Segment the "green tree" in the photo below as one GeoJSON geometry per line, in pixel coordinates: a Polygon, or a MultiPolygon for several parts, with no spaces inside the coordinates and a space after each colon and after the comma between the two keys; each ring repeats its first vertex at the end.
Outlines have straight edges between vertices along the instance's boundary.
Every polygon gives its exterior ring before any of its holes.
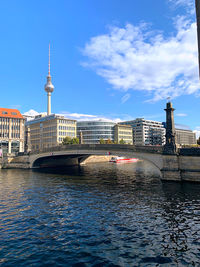
{"type": "Polygon", "coordinates": [[[122,138],[119,142],[119,144],[126,144],[126,143],[122,138]]]}
{"type": "Polygon", "coordinates": [[[99,141],[100,144],[105,144],[106,143],[104,139],[102,137],[99,141]]]}
{"type": "Polygon", "coordinates": [[[62,144],[63,145],[67,145],[71,144],[72,140],[73,139],[67,136],[63,139],[62,144]]]}
{"type": "Polygon", "coordinates": [[[75,137],[77,138],[72,138],[67,136],[63,139],[62,144],[62,145],[77,144],[79,144],[79,138],[75,137]]]}
{"type": "Polygon", "coordinates": [[[73,138],[72,139],[72,144],[79,144],[79,138],[77,137],[73,138]]]}

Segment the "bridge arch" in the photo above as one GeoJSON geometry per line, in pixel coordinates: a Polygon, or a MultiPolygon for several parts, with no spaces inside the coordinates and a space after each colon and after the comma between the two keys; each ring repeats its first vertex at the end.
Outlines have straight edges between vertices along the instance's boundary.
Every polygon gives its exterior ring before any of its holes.
{"type": "Polygon", "coordinates": [[[36,157],[30,161],[30,168],[36,168],[55,167],[61,167],[66,166],[79,165],[80,161],[85,159],[91,155],[81,155],[75,154],[77,155],[72,154],[68,155],[65,154],[55,155],[53,153],[50,155],[41,155],[37,157],[36,157]]]}
{"type": "Polygon", "coordinates": [[[53,166],[57,166],[70,165],[76,165],[80,163],[81,159],[87,158],[92,155],[108,155],[108,151],[111,155],[115,155],[127,157],[135,157],[149,162],[153,165],[160,171],[163,167],[163,157],[161,153],[154,153],[143,151],[137,151],[137,149],[133,149],[133,146],[127,146],[121,145],[118,147],[116,147],[120,145],[106,145],[103,150],[101,145],[99,148],[98,145],[92,146],[88,145],[86,150],[86,145],[82,145],[81,150],[79,145],[77,150],[77,146],[73,146],[73,149],[68,149],[68,146],[65,150],[57,151],[45,152],[38,154],[34,154],[30,155],[30,168],[40,167],[42,165],[48,164],[53,166]]]}

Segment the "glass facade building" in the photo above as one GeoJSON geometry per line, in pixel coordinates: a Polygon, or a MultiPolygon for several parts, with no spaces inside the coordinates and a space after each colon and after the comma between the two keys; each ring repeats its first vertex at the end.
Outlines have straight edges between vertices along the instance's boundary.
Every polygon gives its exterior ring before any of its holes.
{"type": "Polygon", "coordinates": [[[114,129],[115,123],[110,121],[103,120],[100,120],[96,121],[78,121],[77,124],[77,133],[79,137],[81,131],[82,135],[83,143],[85,144],[98,144],[100,141],[100,139],[108,140],[109,139],[112,141],[114,141],[114,129]]]}

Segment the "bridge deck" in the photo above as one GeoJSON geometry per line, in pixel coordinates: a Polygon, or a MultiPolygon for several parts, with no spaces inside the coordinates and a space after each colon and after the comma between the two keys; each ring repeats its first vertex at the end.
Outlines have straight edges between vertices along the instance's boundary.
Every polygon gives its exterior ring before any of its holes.
{"type": "Polygon", "coordinates": [[[140,146],[128,145],[108,144],[82,144],[80,145],[63,145],[55,147],[47,148],[45,148],[41,150],[34,151],[30,153],[32,155],[49,152],[63,151],[78,150],[78,151],[85,150],[90,150],[97,151],[101,150],[106,151],[114,151],[133,152],[153,153],[160,154],[162,154],[163,150],[163,147],[161,146],[140,146]]]}

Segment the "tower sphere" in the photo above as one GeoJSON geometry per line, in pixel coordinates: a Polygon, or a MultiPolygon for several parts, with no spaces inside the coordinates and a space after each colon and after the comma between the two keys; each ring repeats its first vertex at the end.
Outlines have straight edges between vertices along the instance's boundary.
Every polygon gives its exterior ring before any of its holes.
{"type": "Polygon", "coordinates": [[[44,88],[47,93],[52,93],[54,91],[54,87],[51,81],[51,76],[47,76],[47,83],[46,83],[44,88]]]}

